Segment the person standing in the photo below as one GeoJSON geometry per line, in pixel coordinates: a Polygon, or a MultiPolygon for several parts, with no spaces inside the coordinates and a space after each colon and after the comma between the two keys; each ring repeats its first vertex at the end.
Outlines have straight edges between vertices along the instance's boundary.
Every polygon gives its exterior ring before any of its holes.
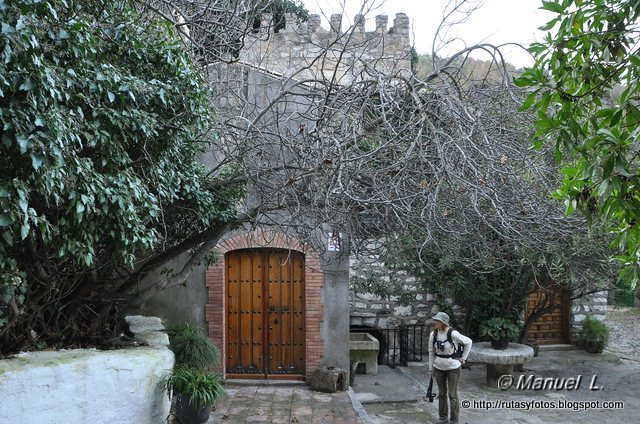
{"type": "Polygon", "coordinates": [[[465,362],[469,354],[473,341],[450,327],[448,314],[439,311],[433,318],[435,330],[431,332],[429,339],[429,375],[435,378],[439,392],[438,396],[439,406],[439,423],[458,423],[459,409],[459,403],[457,391],[461,372],[461,367],[465,362]],[[459,353],[460,346],[464,347],[463,352],[459,353]]]}

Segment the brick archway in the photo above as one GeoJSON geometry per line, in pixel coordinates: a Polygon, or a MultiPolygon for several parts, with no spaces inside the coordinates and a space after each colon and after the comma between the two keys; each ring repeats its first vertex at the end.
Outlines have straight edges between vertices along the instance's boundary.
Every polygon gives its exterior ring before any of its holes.
{"type": "MultiPolygon", "coordinates": [[[[308,381],[320,364],[323,350],[323,341],[321,337],[321,325],[323,317],[323,307],[321,303],[321,291],[324,279],[320,266],[320,259],[317,253],[304,248],[298,240],[273,232],[256,232],[238,234],[227,239],[218,244],[215,249],[222,258],[219,262],[208,267],[205,273],[205,279],[208,295],[208,299],[205,311],[209,337],[220,350],[222,358],[227,358],[225,332],[226,325],[225,302],[226,297],[225,288],[225,254],[232,251],[243,249],[256,249],[271,248],[286,249],[300,252],[305,255],[305,353],[305,376],[308,381]]],[[[225,376],[224,361],[221,361],[221,371],[225,376]]]]}

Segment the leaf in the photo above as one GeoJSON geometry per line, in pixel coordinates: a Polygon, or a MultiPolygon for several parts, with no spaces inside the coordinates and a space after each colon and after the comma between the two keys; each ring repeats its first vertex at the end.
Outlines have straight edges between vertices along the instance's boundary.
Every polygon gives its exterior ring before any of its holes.
{"type": "Polygon", "coordinates": [[[3,232],[2,236],[6,243],[10,246],[14,245],[13,244],[13,236],[11,231],[9,230],[3,232]]]}
{"type": "Polygon", "coordinates": [[[633,173],[628,171],[627,168],[623,162],[624,161],[618,160],[615,164],[614,169],[616,173],[623,176],[630,177],[634,176],[634,174],[633,173]]]}
{"type": "Polygon", "coordinates": [[[545,10],[546,10],[560,14],[561,14],[565,11],[564,7],[560,3],[552,1],[542,1],[542,7],[539,8],[545,10]]]}
{"type": "Polygon", "coordinates": [[[28,235],[28,231],[29,233],[30,226],[26,222],[22,224],[20,229],[21,235],[21,240],[25,240],[28,235]]]}
{"type": "Polygon", "coordinates": [[[568,216],[572,214],[575,210],[577,206],[577,199],[573,198],[571,199],[566,199],[565,202],[565,215],[568,216]]]}
{"type": "Polygon", "coordinates": [[[26,213],[28,208],[28,203],[26,199],[24,198],[20,198],[18,201],[19,206],[22,211],[22,212],[26,213]]]}
{"type": "Polygon", "coordinates": [[[0,214],[0,226],[8,226],[12,224],[13,223],[13,219],[9,216],[8,215],[0,214]]]}
{"type": "Polygon", "coordinates": [[[610,155],[607,159],[603,168],[603,179],[605,179],[609,177],[610,176],[617,158],[613,155],[610,155]]]}
{"type": "Polygon", "coordinates": [[[20,90],[29,91],[33,88],[33,85],[30,78],[28,76],[19,87],[20,90]]]}
{"type": "Polygon", "coordinates": [[[112,104],[115,99],[115,94],[113,92],[109,91],[107,93],[109,99],[112,104]]]}
{"type": "Polygon", "coordinates": [[[34,154],[30,155],[32,162],[32,167],[36,170],[38,170],[41,166],[43,162],[43,158],[39,155],[34,154]]]}
{"type": "Polygon", "coordinates": [[[542,26],[538,27],[538,30],[543,31],[547,31],[551,29],[556,25],[559,20],[559,17],[556,17],[542,26]]]}
{"type": "Polygon", "coordinates": [[[534,101],[536,96],[536,92],[531,92],[527,97],[523,103],[517,110],[521,112],[526,110],[530,108],[534,101]]]}
{"type": "Polygon", "coordinates": [[[28,150],[28,140],[25,136],[20,134],[16,136],[16,141],[17,141],[20,148],[20,153],[23,154],[28,150]]]}
{"type": "Polygon", "coordinates": [[[618,124],[622,116],[623,111],[621,110],[623,109],[618,109],[613,115],[611,119],[610,124],[612,126],[614,126],[618,124]]]}
{"type": "Polygon", "coordinates": [[[516,78],[513,79],[515,85],[520,88],[525,87],[532,85],[532,81],[530,78],[523,76],[516,78]]]}

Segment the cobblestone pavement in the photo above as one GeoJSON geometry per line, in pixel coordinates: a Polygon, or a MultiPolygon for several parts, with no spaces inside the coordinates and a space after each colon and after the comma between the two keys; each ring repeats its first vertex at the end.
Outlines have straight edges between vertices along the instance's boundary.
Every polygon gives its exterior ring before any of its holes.
{"type": "Polygon", "coordinates": [[[227,396],[219,402],[207,423],[270,423],[274,424],[287,423],[314,424],[362,424],[362,420],[358,418],[348,392],[339,392],[331,394],[313,392],[305,385],[279,386],[266,386],[237,385],[227,387],[227,396]]]}

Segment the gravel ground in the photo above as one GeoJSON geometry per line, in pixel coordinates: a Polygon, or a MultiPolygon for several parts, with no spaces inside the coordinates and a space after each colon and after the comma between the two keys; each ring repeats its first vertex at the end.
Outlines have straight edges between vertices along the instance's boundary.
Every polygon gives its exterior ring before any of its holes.
{"type": "Polygon", "coordinates": [[[640,358],[640,309],[636,308],[609,306],[605,318],[605,322],[610,330],[609,344],[605,350],[627,356],[640,358]]]}

